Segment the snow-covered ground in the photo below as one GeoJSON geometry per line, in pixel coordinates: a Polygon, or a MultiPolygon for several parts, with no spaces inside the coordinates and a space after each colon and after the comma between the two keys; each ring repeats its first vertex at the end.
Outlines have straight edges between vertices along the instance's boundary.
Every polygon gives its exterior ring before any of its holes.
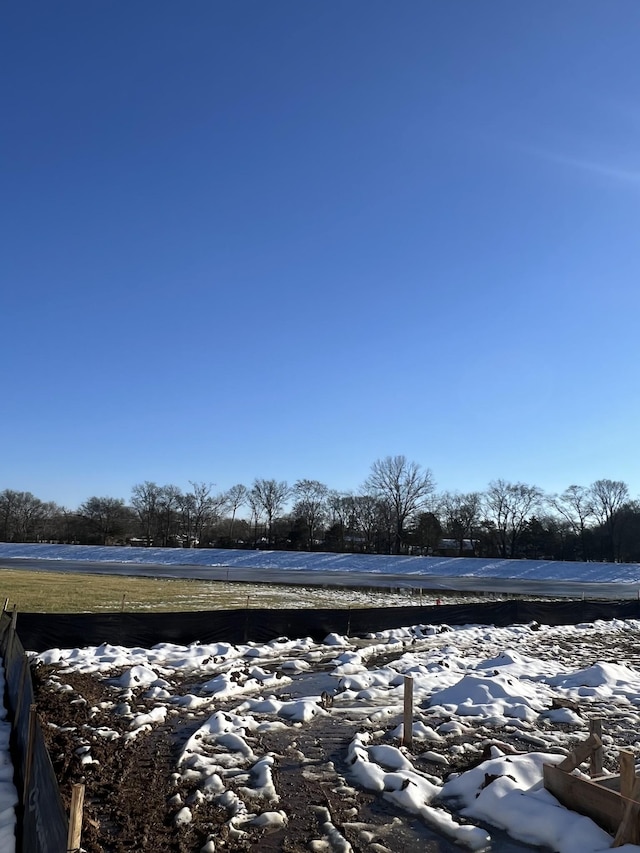
{"type": "Polygon", "coordinates": [[[245,568],[326,573],[341,572],[393,575],[426,575],[434,577],[467,577],[507,579],[634,584],[640,582],[640,564],[562,562],[543,560],[510,560],[491,558],[462,558],[295,552],[218,549],[184,549],[0,543],[0,559],[15,559],[127,563],[132,565],[155,565],[230,568],[245,568]]]}
{"type": "MultiPolygon", "coordinates": [[[[92,675],[110,684],[110,700],[90,709],[96,725],[82,734],[82,761],[90,775],[93,743],[106,737],[127,745],[170,721],[188,720],[192,730],[174,768],[173,820],[177,827],[188,827],[204,804],[213,802],[226,810],[225,843],[213,831],[202,853],[223,849],[260,826],[276,831],[290,820],[278,786],[278,766],[286,756],[263,745],[285,733],[288,763],[295,759],[310,778],[319,770],[300,748],[305,730],[332,720],[350,732],[342,755],[344,771],[335,771],[331,789],[353,804],[351,824],[336,825],[329,808],[317,807],[317,835],[309,848],[316,852],[349,853],[353,848],[344,834],[355,832],[363,849],[385,853],[394,850],[394,824],[372,827],[358,817],[358,791],[368,790],[409,816],[416,816],[456,844],[474,850],[491,849],[491,827],[499,827],[515,839],[564,853],[593,853],[609,849],[613,838],[587,818],[563,808],[542,785],[542,764],[560,762],[577,740],[586,737],[590,717],[603,718],[605,769],[616,770],[619,746],[640,754],[640,621],[610,622],[554,627],[533,625],[502,628],[471,626],[444,628],[421,625],[382,632],[357,640],[331,635],[320,645],[307,638],[282,638],[266,644],[158,645],[150,649],[113,646],[48,650],[36,660],[57,666],[51,678],[56,690],[71,691],[65,680],[73,671],[92,675]],[[401,746],[405,676],[412,678],[414,696],[413,747],[401,746]]],[[[638,847],[627,845],[619,849],[638,852],[638,847]]]]}
{"type": "Polygon", "coordinates": [[[16,819],[15,808],[18,801],[18,797],[13,778],[13,767],[10,752],[10,743],[11,725],[7,718],[6,710],[3,704],[3,699],[5,695],[5,683],[4,664],[0,657],[0,850],[4,853],[14,853],[16,841],[15,833],[16,827],[16,819]]]}

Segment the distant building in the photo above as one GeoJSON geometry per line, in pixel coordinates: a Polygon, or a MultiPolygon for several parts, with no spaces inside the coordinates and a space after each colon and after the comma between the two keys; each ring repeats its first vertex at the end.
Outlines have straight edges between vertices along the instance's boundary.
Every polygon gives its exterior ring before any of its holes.
{"type": "Polygon", "coordinates": [[[441,539],[438,545],[433,551],[433,556],[445,556],[449,557],[466,556],[474,556],[478,544],[478,540],[467,539],[463,540],[461,553],[460,548],[460,542],[454,539],[441,539]]]}

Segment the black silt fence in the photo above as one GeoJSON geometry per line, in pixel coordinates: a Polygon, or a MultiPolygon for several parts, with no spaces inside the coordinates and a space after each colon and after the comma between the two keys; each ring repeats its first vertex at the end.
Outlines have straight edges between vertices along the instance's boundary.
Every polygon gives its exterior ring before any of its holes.
{"type": "Polygon", "coordinates": [[[34,695],[27,656],[17,632],[13,629],[11,616],[3,612],[0,621],[0,653],[4,660],[6,683],[6,700],[12,721],[12,758],[14,766],[14,779],[20,799],[18,817],[17,850],[21,853],[65,853],[67,846],[68,822],[62,802],[56,777],[36,714],[32,716],[31,709],[34,704],[34,695]]]}
{"type": "Polygon", "coordinates": [[[574,624],[603,620],[640,618],[640,601],[603,602],[599,601],[569,601],[549,602],[514,600],[466,605],[440,605],[361,609],[254,609],[161,613],[55,614],[21,613],[19,631],[24,648],[37,653],[52,648],[71,648],[107,644],[148,647],[163,642],[187,645],[194,642],[267,642],[279,637],[310,637],[320,642],[330,633],[359,636],[397,627],[421,624],[441,625],[486,624],[500,627],[535,622],[549,625],[574,624]]]}

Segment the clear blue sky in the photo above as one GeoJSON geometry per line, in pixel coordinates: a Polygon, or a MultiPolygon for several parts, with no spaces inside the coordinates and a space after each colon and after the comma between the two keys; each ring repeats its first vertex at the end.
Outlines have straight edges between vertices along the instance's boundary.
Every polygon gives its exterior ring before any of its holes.
{"type": "Polygon", "coordinates": [[[358,488],[376,458],[400,453],[432,470],[439,489],[481,490],[494,478],[531,483],[551,491],[605,477],[624,480],[640,494],[640,456],[638,452],[640,316],[640,4],[635,0],[543,0],[533,3],[504,0],[351,0],[344,2],[105,0],[7,3],[2,14],[2,239],[0,484],[74,507],[91,495],[130,496],[131,485],[146,479],[188,487],[188,480],[212,481],[221,489],[256,478],[317,478],[338,489],[358,488]]]}

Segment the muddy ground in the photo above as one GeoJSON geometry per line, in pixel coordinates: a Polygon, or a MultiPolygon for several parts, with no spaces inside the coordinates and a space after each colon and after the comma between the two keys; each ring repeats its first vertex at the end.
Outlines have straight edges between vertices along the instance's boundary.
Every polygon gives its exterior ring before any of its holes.
{"type": "MultiPolygon", "coordinates": [[[[347,747],[362,723],[353,723],[339,715],[316,715],[302,726],[256,733],[255,753],[274,755],[274,782],[287,825],[269,831],[252,826],[240,837],[230,835],[228,811],[205,799],[176,772],[178,758],[186,741],[203,722],[203,713],[173,712],[162,722],[123,745],[129,722],[113,713],[119,690],[110,683],[119,672],[111,670],[108,675],[83,674],[61,665],[33,665],[32,670],[38,712],[67,809],[73,783],[83,781],[86,785],[82,846],[88,853],[124,853],[128,851],[160,851],[168,853],[196,853],[209,841],[208,851],[258,851],[262,853],[329,852],[319,839],[326,838],[326,822],[329,818],[354,853],[450,853],[461,848],[433,832],[418,819],[352,783],[346,763],[347,747]],[[177,828],[174,823],[177,802],[195,806],[191,824],[177,828]],[[94,735],[95,729],[103,726],[114,731],[114,740],[94,735]]],[[[640,669],[640,635],[590,632],[588,642],[553,631],[530,635],[520,651],[587,666],[595,660],[624,661],[640,669]]],[[[487,740],[452,735],[445,744],[449,757],[448,773],[466,770],[486,758],[487,740]],[[457,755],[451,745],[465,742],[467,750],[457,755]]],[[[589,707],[590,716],[602,712],[619,748],[627,741],[638,746],[637,731],[626,722],[626,707],[594,702],[589,707]]],[[[282,699],[319,694],[326,671],[319,662],[316,669],[284,683],[277,693],[282,699]]],[[[431,760],[428,745],[414,744],[412,759],[417,770],[440,777],[444,768],[431,760]]],[[[516,730],[496,732],[500,749],[527,752],[535,747],[516,730]]],[[[492,850],[504,853],[532,850],[490,827],[492,850]]],[[[175,673],[171,679],[172,694],[189,694],[194,688],[195,673],[175,673]]],[[[144,698],[145,688],[138,689],[129,702],[134,713],[151,711],[154,701],[144,698]]],[[[232,710],[238,698],[219,701],[205,712],[232,710]]],[[[565,747],[583,738],[585,732],[565,729],[565,747]]],[[[400,652],[369,659],[369,666],[383,665],[400,652]]],[[[616,772],[615,758],[608,757],[604,769],[616,772]]],[[[332,853],[348,853],[348,846],[337,847],[332,853]]]]}
{"type": "MultiPolygon", "coordinates": [[[[194,792],[172,778],[181,748],[201,722],[175,719],[134,739],[124,749],[120,741],[90,737],[93,764],[81,763],[88,729],[104,726],[118,731],[118,723],[111,711],[95,714],[101,703],[113,703],[114,690],[97,676],[66,672],[63,680],[73,691],[52,690],[52,676],[55,684],[57,666],[34,666],[33,675],[38,713],[67,810],[74,782],[86,783],[82,846],[89,853],[124,853],[128,851],[163,851],[179,853],[198,852],[213,834],[217,849],[271,853],[291,853],[309,850],[310,841],[319,837],[321,824],[329,811],[332,821],[356,851],[375,851],[382,847],[403,853],[419,850],[431,853],[448,853],[459,848],[431,832],[421,822],[364,791],[346,797],[335,790],[348,771],[343,759],[357,726],[331,717],[317,717],[295,732],[295,741],[290,731],[261,734],[259,744],[262,753],[273,752],[278,756],[274,777],[280,800],[279,807],[288,814],[288,826],[268,832],[254,828],[245,839],[228,838],[227,811],[207,802],[199,804],[191,824],[178,830],[173,823],[176,793],[187,803],[194,792]],[[362,823],[367,823],[371,839],[364,847],[361,838],[362,823]]],[[[145,711],[152,706],[138,697],[136,708],[145,711]]],[[[217,709],[225,710],[233,704],[221,702],[217,709]]]]}
{"type": "MultiPolygon", "coordinates": [[[[56,664],[31,667],[39,716],[67,810],[73,783],[86,783],[82,846],[88,853],[124,853],[128,851],[165,851],[169,853],[194,853],[214,838],[214,850],[289,853],[322,849],[313,845],[323,835],[322,826],[328,816],[355,853],[377,853],[390,850],[396,853],[450,853],[461,848],[433,832],[418,819],[364,790],[344,790],[350,768],[344,764],[348,746],[358,725],[332,716],[316,716],[299,729],[258,734],[257,751],[275,754],[274,782],[279,796],[278,808],[285,812],[289,821],[284,827],[268,831],[253,827],[243,838],[229,837],[228,812],[211,802],[198,802],[191,825],[175,827],[176,796],[189,805],[198,794],[176,775],[177,760],[185,742],[203,721],[190,715],[176,715],[123,746],[120,738],[110,740],[90,734],[101,725],[126,735],[127,725],[113,714],[113,703],[118,691],[99,676],[67,671],[61,675],[56,664]],[[92,763],[82,763],[89,744],[92,763]],[[69,687],[60,691],[60,682],[69,687]]],[[[494,850],[508,853],[533,850],[490,828],[494,850]]],[[[449,766],[449,772],[464,770],[482,760],[482,750],[471,761],[468,753],[449,766]]],[[[513,734],[500,739],[501,746],[526,752],[532,748],[513,734]]],[[[437,775],[443,768],[419,757],[419,746],[415,767],[437,775]]],[[[132,704],[137,712],[149,711],[154,703],[144,700],[141,689],[132,704]]],[[[282,696],[296,696],[296,683],[283,688],[282,696]]],[[[229,710],[236,702],[220,702],[215,710],[229,710]]],[[[194,683],[187,676],[181,689],[187,693],[194,683]]]]}

